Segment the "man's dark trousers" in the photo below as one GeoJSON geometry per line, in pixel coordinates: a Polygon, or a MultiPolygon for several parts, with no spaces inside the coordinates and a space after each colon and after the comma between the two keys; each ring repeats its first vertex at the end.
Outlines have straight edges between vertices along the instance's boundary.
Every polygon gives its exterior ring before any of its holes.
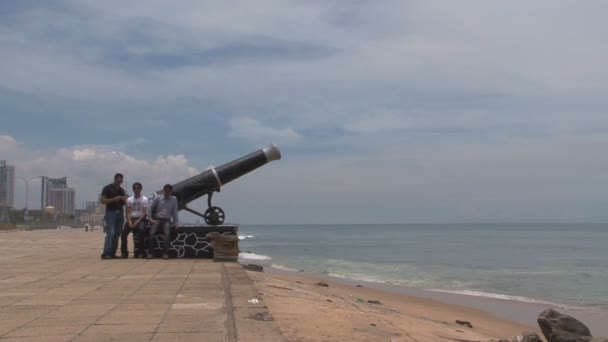
{"type": "Polygon", "coordinates": [[[124,214],[122,210],[112,210],[106,212],[104,219],[106,224],[106,234],[104,244],[104,255],[111,256],[115,256],[118,246],[118,239],[119,239],[124,221],[124,214]]]}
{"type": "MultiPolygon", "coordinates": [[[[128,222],[124,227],[121,236],[121,256],[128,256],[128,237],[129,233],[133,232],[134,252],[135,257],[141,256],[145,256],[145,246],[144,244],[145,236],[146,220],[142,220],[137,226],[133,228],[133,229],[129,227],[128,222]]],[[[131,223],[135,222],[140,218],[131,218],[131,223]]]]}
{"type": "Polygon", "coordinates": [[[168,254],[169,247],[171,236],[171,227],[169,219],[159,219],[157,223],[152,225],[150,232],[148,243],[148,255],[153,255],[154,253],[155,242],[156,238],[156,234],[160,227],[164,237],[163,250],[163,254],[168,254]]]}

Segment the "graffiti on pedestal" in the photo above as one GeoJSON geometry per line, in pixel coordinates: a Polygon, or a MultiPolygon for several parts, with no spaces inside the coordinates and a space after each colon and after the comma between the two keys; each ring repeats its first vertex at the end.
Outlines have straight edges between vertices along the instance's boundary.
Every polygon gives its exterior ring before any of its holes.
{"type": "MultiPolygon", "coordinates": [[[[201,227],[180,227],[178,232],[172,232],[171,241],[169,245],[169,256],[173,258],[213,258],[213,242],[207,236],[208,233],[215,232],[225,235],[236,235],[238,231],[238,226],[205,226],[201,227]]],[[[154,249],[153,254],[157,256],[162,256],[164,239],[163,234],[159,234],[154,237],[154,249]]],[[[148,240],[152,237],[145,237],[146,247],[148,244],[148,240]]]]}

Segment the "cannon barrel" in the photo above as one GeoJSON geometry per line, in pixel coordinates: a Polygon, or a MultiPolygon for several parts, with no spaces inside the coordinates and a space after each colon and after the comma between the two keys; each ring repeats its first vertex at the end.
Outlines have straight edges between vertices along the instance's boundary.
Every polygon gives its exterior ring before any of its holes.
{"type": "Polygon", "coordinates": [[[272,161],[281,159],[281,152],[275,144],[272,144],[267,147],[235,160],[227,163],[216,168],[212,167],[197,175],[182,181],[173,185],[173,195],[177,197],[179,210],[186,208],[187,204],[207,194],[217,191],[224,185],[266,164],[272,161]]]}

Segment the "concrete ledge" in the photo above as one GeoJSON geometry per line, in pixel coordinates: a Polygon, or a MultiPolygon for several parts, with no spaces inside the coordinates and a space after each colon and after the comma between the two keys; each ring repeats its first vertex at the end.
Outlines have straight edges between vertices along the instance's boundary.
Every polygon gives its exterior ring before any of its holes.
{"type": "Polygon", "coordinates": [[[272,317],[266,306],[262,297],[252,281],[240,264],[226,263],[224,266],[226,277],[230,282],[226,293],[230,293],[232,313],[234,317],[238,341],[253,341],[282,342],[286,341],[280,331],[277,324],[274,320],[270,320],[272,317]],[[252,300],[257,298],[257,303],[252,300]]]}

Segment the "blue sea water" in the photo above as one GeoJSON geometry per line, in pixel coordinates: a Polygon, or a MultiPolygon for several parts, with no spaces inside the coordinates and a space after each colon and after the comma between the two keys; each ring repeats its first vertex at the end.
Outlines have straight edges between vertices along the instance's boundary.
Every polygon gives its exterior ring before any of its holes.
{"type": "Polygon", "coordinates": [[[386,283],[411,287],[528,302],[549,303],[564,307],[585,307],[608,311],[608,224],[402,224],[398,225],[314,225],[240,226],[240,259],[278,268],[296,270],[366,281],[386,283]]]}

